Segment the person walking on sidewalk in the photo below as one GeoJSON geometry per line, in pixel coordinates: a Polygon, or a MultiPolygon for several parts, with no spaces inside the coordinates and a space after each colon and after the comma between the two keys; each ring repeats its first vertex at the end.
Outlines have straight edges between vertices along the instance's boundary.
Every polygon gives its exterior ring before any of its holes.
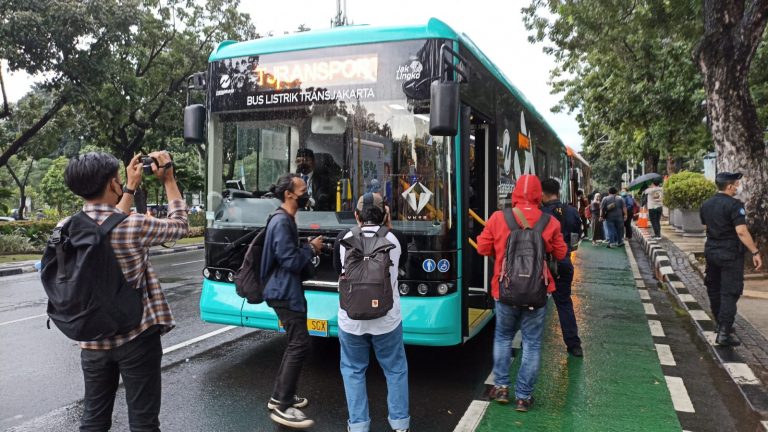
{"type": "Polygon", "coordinates": [[[622,200],[624,201],[626,212],[626,216],[624,222],[624,231],[622,238],[631,239],[632,237],[632,228],[631,224],[635,213],[634,214],[635,201],[632,195],[625,188],[621,193],[622,200]]]}
{"type": "Polygon", "coordinates": [[[661,186],[661,180],[657,178],[652,181],[652,186],[646,189],[643,193],[646,197],[649,216],[655,240],[661,240],[661,228],[660,223],[662,215],[663,205],[663,189],[661,186]]]}
{"type": "Polygon", "coordinates": [[[322,248],[322,237],[316,237],[307,244],[300,245],[295,216],[299,208],[305,208],[308,202],[307,185],[297,174],[288,173],[280,177],[270,190],[282,203],[280,212],[275,213],[267,227],[261,266],[261,275],[269,277],[264,288],[264,298],[268,305],[274,309],[286,333],[288,341],[276,379],[273,392],[268,404],[271,419],[277,423],[294,428],[309,428],[315,423],[299,409],[308,405],[308,399],[297,396],[298,383],[303,365],[311,350],[311,342],[307,327],[307,304],[302,283],[302,275],[311,269],[313,257],[318,255],[322,248]]]}
{"type": "Polygon", "coordinates": [[[742,202],[734,197],[741,192],[741,173],[722,172],[716,175],[717,194],[704,202],[700,210],[701,223],[706,226],[707,238],[705,244],[706,271],[705,282],[713,316],[716,320],[716,344],[723,346],[735,346],[741,344],[732,336],[731,332],[737,310],[737,303],[743,291],[744,279],[744,247],[751,254],[754,266],[758,270],[762,265],[760,254],[746,226],[745,210],[742,202]]]}
{"type": "Polygon", "coordinates": [[[370,428],[369,408],[366,387],[366,374],[370,361],[371,347],[386,377],[387,389],[388,421],[394,432],[408,432],[410,425],[408,377],[408,367],[404,345],[399,291],[397,285],[398,269],[407,262],[407,252],[404,239],[391,228],[388,210],[380,193],[366,193],[359,198],[354,215],[359,225],[340,235],[334,247],[334,266],[339,273],[340,305],[338,312],[339,340],[341,349],[340,366],[343,379],[349,417],[347,431],[352,432],[368,432],[370,428]]]}
{"type": "Polygon", "coordinates": [[[557,180],[549,178],[541,182],[543,193],[543,211],[554,216],[560,222],[562,235],[568,247],[567,253],[564,259],[558,261],[557,268],[558,273],[555,279],[556,289],[552,295],[557,310],[563,338],[568,352],[573,356],[582,357],[583,353],[571,297],[571,292],[574,270],[570,255],[581,236],[581,220],[576,209],[560,202],[560,184],[557,180]]]}
{"type": "MultiPolygon", "coordinates": [[[[505,215],[505,211],[497,211],[492,214],[477,241],[479,255],[496,257],[492,281],[492,295],[495,300],[496,321],[493,354],[494,363],[493,370],[495,384],[491,396],[499,403],[505,404],[509,402],[509,391],[510,379],[509,372],[513,338],[519,328],[522,335],[522,359],[515,386],[515,410],[523,412],[527,411],[533,403],[532,397],[540,366],[540,352],[546,314],[546,305],[537,308],[517,307],[503,303],[500,300],[500,278],[507,251],[507,240],[512,234],[507,220],[508,216],[520,227],[537,225],[540,218],[545,217],[549,219],[541,234],[546,252],[551,254],[558,260],[565,258],[568,248],[563,239],[559,223],[555,218],[545,214],[539,209],[542,197],[541,184],[537,176],[523,175],[518,180],[512,194],[513,211],[520,215],[505,215]]],[[[542,262],[546,291],[550,294],[555,291],[555,284],[547,266],[542,262]]]]}
{"type": "Polygon", "coordinates": [[[624,221],[627,215],[626,207],[623,200],[617,194],[617,189],[614,187],[609,187],[609,195],[602,199],[600,207],[601,215],[601,219],[604,223],[605,234],[608,241],[608,248],[623,246],[623,241],[624,221]]]}
{"type": "Polygon", "coordinates": [[[593,245],[597,245],[601,241],[605,240],[604,229],[604,225],[600,216],[601,210],[600,211],[602,197],[600,193],[595,193],[594,198],[591,202],[589,209],[591,221],[592,233],[591,240],[593,245]]]}
{"type": "Polygon", "coordinates": [[[123,380],[128,408],[129,425],[130,431],[160,431],[159,415],[161,404],[161,363],[163,352],[160,337],[174,328],[176,324],[154,269],[148,258],[149,247],[182,238],[188,230],[186,205],[175,180],[173,163],[167,151],[149,153],[153,159],[152,170],[164,187],[169,201],[168,219],[149,218],[142,214],[130,213],[134,193],[142,181],[142,164],[139,154],[133,158],[126,169],[127,180],[124,187],[120,181],[118,160],[113,155],[92,152],[70,159],[64,174],[64,182],[71,191],[86,200],[81,212],[101,225],[120,220],[109,233],[109,242],[128,286],[142,292],[141,299],[142,309],[140,323],[128,332],[101,339],[79,342],[85,390],[80,431],[105,431],[111,428],[113,407],[120,376],[123,380]]]}
{"type": "Polygon", "coordinates": [[[586,237],[588,233],[589,224],[589,220],[587,216],[586,217],[588,207],[590,206],[590,201],[585,195],[583,189],[578,189],[576,194],[577,196],[577,203],[578,213],[581,221],[582,227],[581,225],[582,238],[586,237]]]}

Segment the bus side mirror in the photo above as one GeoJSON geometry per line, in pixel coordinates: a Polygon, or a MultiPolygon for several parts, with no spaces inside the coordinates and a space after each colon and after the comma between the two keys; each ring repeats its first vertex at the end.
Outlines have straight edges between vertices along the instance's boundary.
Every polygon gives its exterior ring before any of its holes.
{"type": "Polygon", "coordinates": [[[455,81],[449,81],[441,82],[437,80],[432,82],[430,89],[431,93],[430,104],[430,135],[437,136],[455,136],[458,131],[459,97],[459,82],[455,81]]]}
{"type": "Polygon", "coordinates": [[[204,130],[206,111],[204,106],[200,104],[194,104],[185,107],[184,111],[183,130],[184,139],[186,143],[201,143],[205,141],[204,130]]]}

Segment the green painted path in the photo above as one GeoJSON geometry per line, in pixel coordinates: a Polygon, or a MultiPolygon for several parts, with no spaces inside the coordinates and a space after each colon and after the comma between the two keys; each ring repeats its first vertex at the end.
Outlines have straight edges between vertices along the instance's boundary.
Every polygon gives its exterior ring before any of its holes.
{"type": "MultiPolygon", "coordinates": [[[[669,394],[650,332],[646,316],[630,270],[627,256],[623,248],[613,249],[585,244],[575,254],[574,264],[576,269],[573,287],[573,299],[585,356],[582,360],[568,356],[563,345],[555,305],[550,301],[542,355],[542,364],[534,395],[536,401],[531,411],[524,413],[514,411],[512,403],[505,406],[492,402],[478,428],[478,432],[517,430],[542,431],[681,431],[680,425],[669,394]]],[[[515,382],[519,360],[515,360],[511,372],[512,382],[515,382]]]]}

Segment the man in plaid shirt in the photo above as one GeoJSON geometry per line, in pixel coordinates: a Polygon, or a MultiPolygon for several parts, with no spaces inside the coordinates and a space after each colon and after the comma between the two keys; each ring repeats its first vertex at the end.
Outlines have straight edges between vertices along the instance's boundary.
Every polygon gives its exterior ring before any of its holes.
{"type": "MultiPolygon", "coordinates": [[[[148,259],[150,247],[181,238],[188,232],[187,209],[175,180],[173,164],[167,151],[150,153],[157,162],[152,164],[153,171],[164,186],[169,202],[167,219],[159,219],[135,213],[131,214],[110,232],[110,242],[128,284],[143,293],[143,316],[139,325],[127,333],[100,340],[80,342],[82,367],[85,385],[84,409],[80,431],[107,431],[111,426],[112,412],[120,375],[124,381],[131,431],[159,431],[159,414],[161,402],[161,368],[162,348],[160,337],[176,325],[156,274],[148,259]]],[[[65,172],[65,182],[70,190],[84,199],[83,212],[100,224],[111,214],[117,212],[130,213],[134,193],[142,181],[142,163],[139,155],[134,157],[127,168],[127,182],[124,187],[120,181],[118,159],[105,153],[89,153],[70,160],[65,172]]]]}

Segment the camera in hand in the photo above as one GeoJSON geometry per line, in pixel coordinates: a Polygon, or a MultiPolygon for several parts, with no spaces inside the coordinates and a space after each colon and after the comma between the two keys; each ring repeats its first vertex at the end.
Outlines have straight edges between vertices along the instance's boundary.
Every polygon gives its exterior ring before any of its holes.
{"type": "Polygon", "coordinates": [[[142,155],[140,160],[143,166],[143,172],[145,175],[149,175],[153,174],[152,165],[154,161],[155,165],[159,167],[160,165],[157,159],[151,156],[146,155],[142,155]]]}

